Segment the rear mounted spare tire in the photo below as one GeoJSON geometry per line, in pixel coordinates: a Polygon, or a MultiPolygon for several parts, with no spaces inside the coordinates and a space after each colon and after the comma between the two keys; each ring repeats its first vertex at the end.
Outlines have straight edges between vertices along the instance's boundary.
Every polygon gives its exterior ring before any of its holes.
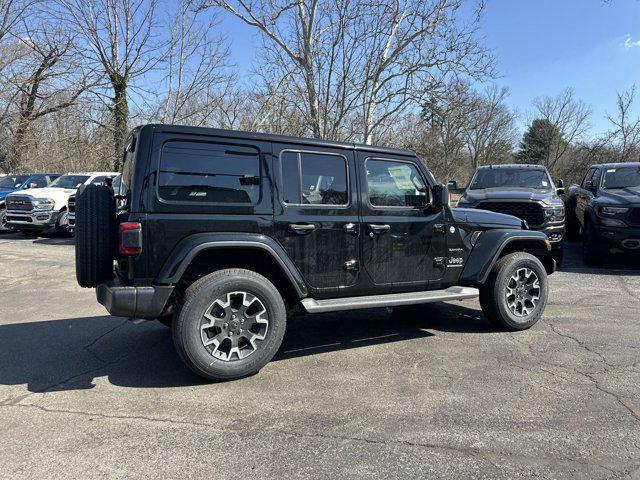
{"type": "Polygon", "coordinates": [[[113,264],[117,236],[116,225],[115,200],[111,188],[105,185],[90,185],[77,194],[76,200],[75,251],[76,261],[76,275],[78,283],[81,287],[94,288],[98,282],[113,278],[113,264]]]}

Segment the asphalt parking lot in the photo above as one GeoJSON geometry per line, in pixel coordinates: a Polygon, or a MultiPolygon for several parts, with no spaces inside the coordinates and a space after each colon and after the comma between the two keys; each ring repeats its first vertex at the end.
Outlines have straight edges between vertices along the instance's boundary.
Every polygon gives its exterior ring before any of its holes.
{"type": "Polygon", "coordinates": [[[2,428],[0,466],[1,478],[147,478],[415,478],[639,478],[640,466],[640,261],[618,256],[606,268],[592,269],[582,266],[577,245],[570,246],[563,270],[551,277],[551,301],[541,321],[531,330],[518,333],[496,332],[485,323],[476,300],[428,306],[403,314],[380,310],[292,318],[280,354],[256,376],[231,383],[207,384],[187,370],[173,351],[169,330],[156,322],[135,325],[124,319],[109,317],[95,299],[93,291],[80,289],[75,282],[72,240],[63,238],[30,239],[12,234],[0,236],[0,421],[2,428]]]}

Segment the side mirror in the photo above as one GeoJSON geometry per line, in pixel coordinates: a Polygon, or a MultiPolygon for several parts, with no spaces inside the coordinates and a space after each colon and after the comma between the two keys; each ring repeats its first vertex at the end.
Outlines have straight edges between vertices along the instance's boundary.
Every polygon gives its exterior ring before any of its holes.
{"type": "Polygon", "coordinates": [[[447,187],[450,191],[459,189],[458,188],[457,181],[455,180],[449,180],[448,184],[447,182],[447,187]]]}
{"type": "Polygon", "coordinates": [[[593,193],[595,193],[596,189],[595,185],[592,180],[590,180],[587,182],[586,189],[589,191],[593,193]]]}
{"type": "Polygon", "coordinates": [[[443,208],[445,205],[449,205],[449,191],[446,185],[435,185],[433,188],[433,204],[434,208],[439,209],[443,208]]]}
{"type": "Polygon", "coordinates": [[[559,179],[557,183],[556,193],[559,195],[564,195],[565,193],[564,183],[562,179],[559,179]]]}
{"type": "Polygon", "coordinates": [[[564,188],[564,183],[563,179],[559,179],[557,183],[557,187],[560,188],[564,188]]]}

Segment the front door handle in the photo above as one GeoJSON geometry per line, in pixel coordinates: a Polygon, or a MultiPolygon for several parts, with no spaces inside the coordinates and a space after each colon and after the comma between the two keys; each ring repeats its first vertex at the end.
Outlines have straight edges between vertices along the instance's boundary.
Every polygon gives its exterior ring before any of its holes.
{"type": "Polygon", "coordinates": [[[368,234],[371,236],[383,234],[390,230],[390,225],[386,224],[369,224],[368,227],[370,233],[368,234]]]}
{"type": "Polygon", "coordinates": [[[302,235],[308,234],[314,231],[316,227],[312,224],[290,224],[289,226],[289,230],[294,233],[302,235]]]}
{"type": "Polygon", "coordinates": [[[357,236],[358,234],[358,225],[355,223],[351,223],[351,222],[344,225],[344,229],[346,233],[352,235],[357,236]]]}

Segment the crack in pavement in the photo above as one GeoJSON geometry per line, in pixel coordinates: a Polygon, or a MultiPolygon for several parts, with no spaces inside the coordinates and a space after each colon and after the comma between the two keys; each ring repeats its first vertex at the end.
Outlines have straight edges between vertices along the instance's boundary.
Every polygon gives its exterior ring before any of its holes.
{"type": "MultiPolygon", "coordinates": [[[[522,342],[513,334],[510,334],[511,338],[517,343],[526,347],[532,355],[536,357],[540,362],[552,367],[564,370],[568,370],[585,378],[599,391],[611,397],[626,411],[633,417],[636,422],[640,423],[640,414],[624,401],[625,396],[608,389],[594,376],[598,373],[606,373],[612,369],[618,368],[621,366],[608,363],[604,356],[588,347],[584,342],[570,335],[558,331],[554,325],[547,323],[551,332],[562,338],[569,339],[573,341],[580,347],[586,351],[599,357],[602,363],[610,368],[605,367],[604,372],[598,372],[582,371],[578,369],[548,361],[548,360],[540,355],[533,347],[533,345],[522,342]]],[[[547,370],[541,369],[541,370],[563,379],[565,381],[569,380],[561,375],[553,373],[547,370]]],[[[574,384],[576,382],[569,382],[574,384]]]]}
{"type": "Polygon", "coordinates": [[[98,418],[112,420],[128,420],[189,426],[206,428],[222,435],[228,434],[259,433],[277,434],[299,438],[335,440],[345,442],[358,442],[375,445],[384,445],[405,446],[465,454],[486,459],[508,459],[518,464],[539,465],[546,465],[551,464],[562,468],[589,467],[599,467],[614,474],[626,474],[629,470],[633,471],[637,464],[617,458],[606,459],[605,463],[588,460],[563,457],[545,457],[505,452],[483,450],[472,447],[443,445],[432,443],[393,439],[380,439],[324,433],[308,433],[272,428],[235,429],[221,428],[212,423],[166,418],[159,418],[140,415],[123,415],[109,414],[76,410],[56,409],[34,404],[16,404],[14,405],[0,405],[0,409],[8,407],[30,409],[35,409],[42,412],[76,415],[92,418],[98,418]],[[614,467],[624,468],[620,470],[614,467]]]}

